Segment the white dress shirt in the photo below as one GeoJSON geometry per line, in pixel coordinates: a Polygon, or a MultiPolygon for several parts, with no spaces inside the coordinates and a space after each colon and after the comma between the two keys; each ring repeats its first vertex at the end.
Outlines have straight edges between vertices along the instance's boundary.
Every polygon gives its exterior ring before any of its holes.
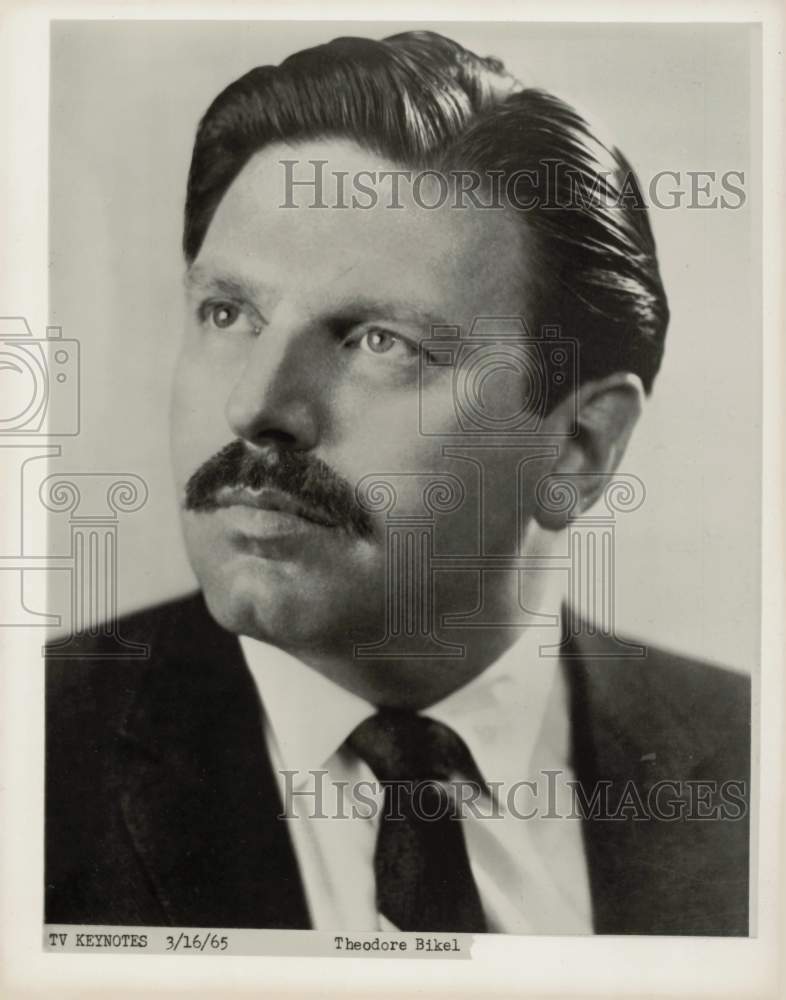
{"type": "MultiPolygon", "coordinates": [[[[469,683],[422,713],[447,725],[465,741],[484,780],[495,785],[497,809],[478,803],[479,817],[468,813],[462,823],[472,869],[490,932],[525,934],[579,934],[592,932],[591,906],[580,819],[554,817],[572,812],[566,781],[573,779],[569,766],[569,721],[565,685],[558,658],[539,656],[539,645],[555,641],[556,629],[529,628],[499,659],[469,683]]],[[[354,728],[377,710],[374,706],[330,681],[299,660],[268,644],[241,636],[241,646],[260,693],[264,711],[265,739],[279,784],[314,929],[334,931],[396,930],[376,909],[373,859],[379,812],[368,807],[369,798],[381,805],[383,794],[370,768],[343,744],[354,728]],[[361,798],[352,792],[358,782],[364,782],[361,798]]]]}

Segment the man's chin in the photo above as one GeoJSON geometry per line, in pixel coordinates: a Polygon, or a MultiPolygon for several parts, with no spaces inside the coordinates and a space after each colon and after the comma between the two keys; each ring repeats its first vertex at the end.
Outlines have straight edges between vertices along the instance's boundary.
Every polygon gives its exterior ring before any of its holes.
{"type": "Polygon", "coordinates": [[[289,572],[277,563],[260,566],[257,559],[234,560],[225,572],[201,577],[200,581],[209,611],[218,623],[228,631],[266,642],[295,653],[310,651],[329,654],[337,652],[348,644],[367,641],[368,615],[359,616],[366,626],[358,629],[346,618],[347,610],[362,611],[357,594],[340,594],[335,580],[321,582],[312,574],[301,580],[302,574],[289,572]]]}

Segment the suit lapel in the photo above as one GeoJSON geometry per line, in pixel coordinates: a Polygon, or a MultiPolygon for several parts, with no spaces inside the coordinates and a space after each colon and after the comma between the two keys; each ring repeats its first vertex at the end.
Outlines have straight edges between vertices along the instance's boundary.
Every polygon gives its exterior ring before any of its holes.
{"type": "Polygon", "coordinates": [[[127,827],[168,919],[176,926],[275,927],[303,928],[310,926],[302,886],[285,822],[277,819],[282,807],[263,737],[263,723],[257,693],[236,639],[213,623],[200,597],[186,603],[153,644],[154,661],[122,729],[123,774],[121,803],[127,827]]]}

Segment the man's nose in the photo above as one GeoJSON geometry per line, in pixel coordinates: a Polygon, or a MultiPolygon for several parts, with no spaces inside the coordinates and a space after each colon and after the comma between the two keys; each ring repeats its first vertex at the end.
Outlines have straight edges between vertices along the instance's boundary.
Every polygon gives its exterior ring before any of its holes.
{"type": "Polygon", "coordinates": [[[315,337],[307,331],[279,325],[263,328],[253,344],[242,373],[227,402],[226,413],[229,424],[235,434],[256,446],[273,445],[307,451],[317,445],[321,434],[320,405],[320,384],[317,371],[318,364],[315,337]]]}

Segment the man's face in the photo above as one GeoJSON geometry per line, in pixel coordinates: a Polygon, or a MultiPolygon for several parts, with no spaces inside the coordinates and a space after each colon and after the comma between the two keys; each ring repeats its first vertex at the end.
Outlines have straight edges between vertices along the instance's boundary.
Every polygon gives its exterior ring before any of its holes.
{"type": "MultiPolygon", "coordinates": [[[[353,642],[378,640],[383,633],[386,579],[384,513],[353,523],[346,504],[359,481],[370,474],[436,474],[452,467],[441,452],[446,440],[419,431],[419,401],[428,411],[431,425],[455,426],[452,369],[435,367],[421,383],[419,349],[437,323],[471,329],[474,317],[520,315],[526,288],[520,228],[503,213],[472,208],[428,210],[417,205],[402,185],[401,208],[393,209],[384,197],[375,209],[311,208],[313,188],[296,188],[290,193],[297,207],[285,208],[283,159],[299,159],[298,177],[310,171],[309,160],[328,160],[324,174],[397,168],[349,142],[314,141],[293,147],[270,146],[252,158],[223,197],[188,276],[188,326],[177,372],[173,405],[173,451],[178,490],[185,495],[189,481],[196,499],[183,512],[184,533],[191,561],[214,617],[226,627],[298,651],[350,652],[353,642]],[[268,487],[258,478],[237,485],[233,478],[244,474],[242,456],[278,465],[292,474],[268,487]],[[194,491],[193,474],[234,440],[232,472],[211,470],[194,491]]],[[[397,514],[422,513],[420,477],[399,478],[397,514]]],[[[522,386],[504,377],[494,385],[494,398],[511,411],[522,386]]],[[[475,538],[477,530],[457,513],[452,531],[475,538]]]]}

